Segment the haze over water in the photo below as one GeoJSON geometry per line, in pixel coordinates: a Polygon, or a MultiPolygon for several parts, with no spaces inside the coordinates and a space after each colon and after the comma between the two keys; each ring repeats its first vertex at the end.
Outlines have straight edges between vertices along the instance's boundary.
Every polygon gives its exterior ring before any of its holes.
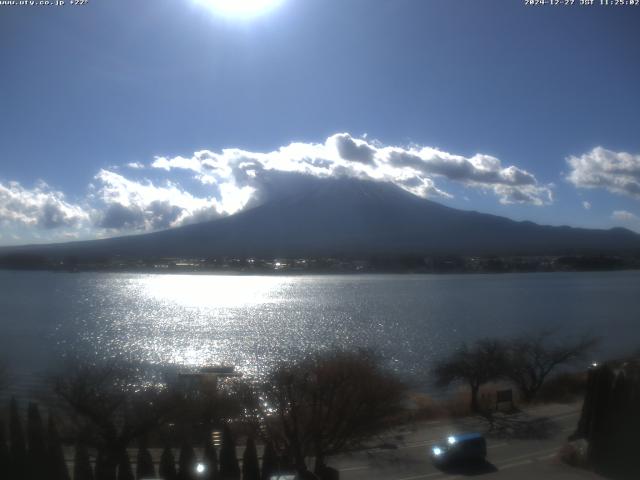
{"type": "Polygon", "coordinates": [[[66,274],[62,273],[0,271],[0,349],[11,362],[18,383],[52,367],[65,355],[86,354],[100,358],[122,358],[148,364],[193,367],[211,364],[233,364],[246,375],[262,374],[280,359],[297,357],[311,351],[338,346],[347,348],[368,347],[380,353],[388,364],[415,382],[416,386],[428,388],[428,372],[433,360],[445,355],[462,342],[489,336],[507,336],[549,327],[569,336],[592,332],[603,338],[600,357],[619,355],[640,347],[640,272],[566,273],[483,275],[392,275],[250,276],[95,273],[66,274]]]}

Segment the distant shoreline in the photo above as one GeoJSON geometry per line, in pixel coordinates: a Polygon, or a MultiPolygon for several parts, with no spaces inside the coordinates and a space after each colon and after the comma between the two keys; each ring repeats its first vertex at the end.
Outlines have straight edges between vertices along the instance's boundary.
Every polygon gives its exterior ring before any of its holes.
{"type": "Polygon", "coordinates": [[[579,273],[620,272],[624,271],[631,272],[640,272],[640,266],[621,268],[566,269],[546,270],[504,270],[500,271],[478,270],[425,271],[405,270],[369,270],[363,271],[315,270],[280,270],[276,271],[262,270],[214,270],[198,269],[194,270],[180,269],[142,269],[126,268],[118,269],[78,268],[73,270],[61,268],[21,268],[0,266],[0,271],[15,272],[45,272],[65,274],[86,273],[114,273],[152,275],[207,275],[237,277],[264,276],[282,277],[287,276],[305,277],[316,276],[353,276],[376,275],[491,275],[546,273],[579,273]]]}
{"type": "Polygon", "coordinates": [[[246,275],[266,275],[377,274],[392,273],[397,274],[514,273],[558,272],[640,270],[640,255],[587,254],[543,255],[461,255],[443,254],[439,255],[395,254],[364,255],[360,257],[335,255],[331,256],[262,257],[250,256],[190,257],[164,257],[130,258],[118,256],[91,257],[78,255],[55,257],[25,253],[17,253],[0,256],[0,269],[23,270],[41,270],[63,272],[79,272],[83,271],[98,272],[217,274],[246,275]]]}

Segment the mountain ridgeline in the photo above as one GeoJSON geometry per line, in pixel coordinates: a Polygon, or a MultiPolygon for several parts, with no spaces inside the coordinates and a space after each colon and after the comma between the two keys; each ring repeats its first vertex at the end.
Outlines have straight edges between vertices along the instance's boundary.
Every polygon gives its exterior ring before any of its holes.
{"type": "Polygon", "coordinates": [[[155,257],[178,257],[187,258],[228,256],[245,257],[263,257],[342,256],[361,257],[369,255],[563,255],[586,254],[640,254],[640,235],[622,228],[603,230],[539,225],[528,221],[519,222],[498,216],[454,209],[413,195],[391,184],[349,179],[335,180],[316,180],[303,190],[291,195],[275,197],[259,206],[228,217],[152,233],[97,240],[46,245],[33,245],[0,249],[0,254],[35,254],[57,259],[71,255],[81,258],[98,257],[146,258],[155,257]]]}

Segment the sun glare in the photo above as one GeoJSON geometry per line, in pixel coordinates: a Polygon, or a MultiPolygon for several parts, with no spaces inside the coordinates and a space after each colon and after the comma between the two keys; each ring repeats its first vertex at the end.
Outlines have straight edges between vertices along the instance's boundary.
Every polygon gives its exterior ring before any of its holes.
{"type": "Polygon", "coordinates": [[[218,15],[241,18],[254,17],[266,13],[281,4],[285,0],[193,0],[198,4],[202,5],[218,15]]]}

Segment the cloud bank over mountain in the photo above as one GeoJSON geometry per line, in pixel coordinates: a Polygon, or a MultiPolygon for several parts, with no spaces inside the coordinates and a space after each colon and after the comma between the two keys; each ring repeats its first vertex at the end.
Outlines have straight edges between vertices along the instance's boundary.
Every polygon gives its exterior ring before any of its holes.
{"type": "Polygon", "coordinates": [[[136,230],[149,231],[167,228],[184,224],[194,220],[203,220],[215,218],[224,214],[235,213],[227,211],[215,197],[198,197],[183,189],[180,185],[168,180],[161,185],[157,185],[150,181],[137,181],[131,180],[118,173],[107,170],[102,170],[95,176],[98,186],[94,195],[95,203],[100,205],[94,215],[98,227],[113,230],[136,230]]]}
{"type": "Polygon", "coordinates": [[[348,177],[390,182],[416,195],[423,197],[452,197],[450,193],[437,185],[439,178],[457,182],[467,187],[490,191],[497,195],[501,204],[526,203],[534,205],[543,205],[552,202],[552,192],[549,186],[540,185],[533,174],[513,165],[503,166],[499,159],[489,155],[479,154],[469,157],[454,154],[434,148],[414,145],[406,147],[394,146],[385,146],[376,141],[353,137],[346,132],[330,136],[324,143],[292,143],[271,152],[254,152],[238,149],[225,149],[219,152],[202,150],[187,158],[180,156],[172,158],[157,157],[150,167],[168,171],[179,169],[191,171],[201,183],[221,186],[225,184],[233,196],[234,188],[248,187],[260,193],[262,180],[273,172],[286,172],[323,178],[336,177],[348,177]]]}
{"type": "MultiPolygon", "coordinates": [[[[51,232],[48,237],[77,236],[80,231],[84,237],[109,236],[122,233],[154,231],[231,215],[264,202],[274,195],[284,195],[289,191],[304,187],[304,178],[349,178],[388,182],[422,198],[453,198],[461,188],[493,194],[502,205],[516,204],[542,206],[553,203],[553,184],[542,184],[534,174],[513,164],[505,164],[498,158],[481,152],[468,157],[431,147],[412,144],[407,146],[389,145],[364,137],[358,138],[346,133],[336,133],[321,143],[294,142],[271,151],[259,152],[233,148],[195,151],[191,156],[157,156],[147,164],[132,162],[99,170],[90,183],[85,197],[73,201],[41,181],[30,189],[16,182],[0,183],[0,224],[51,232]]],[[[576,188],[603,188],[611,192],[640,198],[640,156],[598,148],[579,156],[572,156],[566,160],[571,169],[566,178],[576,188]]]]}
{"type": "Polygon", "coordinates": [[[20,224],[31,227],[47,230],[65,227],[73,227],[89,219],[88,215],[83,208],[66,200],[64,193],[50,188],[45,182],[40,181],[31,189],[23,187],[20,183],[12,181],[5,184],[0,183],[0,225],[20,224]]]}

